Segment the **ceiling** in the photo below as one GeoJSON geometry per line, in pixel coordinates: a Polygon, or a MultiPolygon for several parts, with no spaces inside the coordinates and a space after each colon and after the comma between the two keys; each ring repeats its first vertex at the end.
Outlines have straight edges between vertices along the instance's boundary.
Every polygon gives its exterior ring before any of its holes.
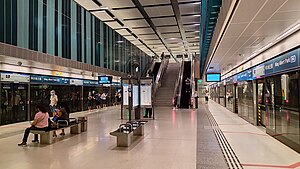
{"type": "Polygon", "coordinates": [[[275,41],[276,38],[300,21],[300,0],[242,0],[239,4],[219,45],[210,63],[207,67],[208,68],[207,72],[220,72],[223,74],[231,70],[242,62],[250,59],[253,54],[261,52],[259,51],[270,43],[275,41]]]}
{"type": "Polygon", "coordinates": [[[167,55],[177,56],[178,55],[199,53],[199,41],[200,19],[200,12],[201,0],[74,0],[79,4],[89,11],[109,26],[134,44],[139,48],[149,55],[159,55],[163,52],[167,55]]]}

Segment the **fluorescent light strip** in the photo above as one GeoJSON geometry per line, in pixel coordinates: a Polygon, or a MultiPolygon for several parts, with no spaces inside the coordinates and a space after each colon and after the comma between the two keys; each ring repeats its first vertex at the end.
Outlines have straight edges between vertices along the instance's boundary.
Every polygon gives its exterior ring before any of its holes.
{"type": "Polygon", "coordinates": [[[248,60],[252,58],[256,55],[258,54],[256,53],[254,53],[247,58],[248,60]]]}
{"type": "Polygon", "coordinates": [[[270,46],[274,44],[272,42],[270,43],[259,50],[259,52],[261,52],[266,49],[270,47],[270,46]]]}
{"type": "Polygon", "coordinates": [[[299,23],[293,27],[278,37],[275,39],[278,40],[282,38],[290,33],[300,26],[300,23],[299,23]]]}

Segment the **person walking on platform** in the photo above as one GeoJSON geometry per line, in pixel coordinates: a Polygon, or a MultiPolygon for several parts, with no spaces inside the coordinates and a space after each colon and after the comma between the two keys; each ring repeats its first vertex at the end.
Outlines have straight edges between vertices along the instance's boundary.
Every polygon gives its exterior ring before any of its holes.
{"type": "MultiPolygon", "coordinates": [[[[18,146],[26,146],[27,144],[28,137],[31,130],[46,130],[48,127],[48,121],[49,115],[47,111],[46,112],[46,108],[41,105],[38,105],[36,108],[36,113],[33,122],[31,123],[31,127],[26,128],[24,134],[22,141],[18,146]]],[[[38,142],[38,136],[36,133],[34,136],[34,140],[31,142],[38,142]]]]}
{"type": "Polygon", "coordinates": [[[50,96],[50,103],[49,108],[50,106],[50,111],[51,113],[55,113],[56,111],[57,106],[58,102],[58,97],[53,89],[52,91],[51,89],[50,96]]]}

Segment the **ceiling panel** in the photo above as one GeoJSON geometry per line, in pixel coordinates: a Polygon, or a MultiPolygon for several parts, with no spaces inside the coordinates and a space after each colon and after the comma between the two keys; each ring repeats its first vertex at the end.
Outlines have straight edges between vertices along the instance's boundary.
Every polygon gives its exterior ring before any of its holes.
{"type": "Polygon", "coordinates": [[[279,12],[288,11],[300,11],[300,1],[298,0],[288,0],[279,10],[279,12]]]}
{"type": "Polygon", "coordinates": [[[140,11],[136,8],[132,9],[129,9],[117,10],[113,12],[118,16],[123,18],[122,19],[138,18],[143,18],[143,15],[139,12],[140,11]]]}
{"type": "Polygon", "coordinates": [[[140,38],[145,39],[149,39],[158,38],[157,35],[153,34],[155,35],[139,35],[140,38]]]}
{"type": "Polygon", "coordinates": [[[181,17],[182,19],[183,24],[196,23],[200,23],[200,18],[201,17],[197,16],[191,15],[193,16],[183,16],[181,17]]]}
{"type": "Polygon", "coordinates": [[[119,29],[121,30],[117,30],[115,31],[124,36],[131,35],[128,31],[124,29],[119,29]]]}
{"type": "Polygon", "coordinates": [[[139,0],[139,1],[143,6],[150,5],[165,4],[170,3],[170,0],[139,0]]]}
{"type": "Polygon", "coordinates": [[[249,23],[241,23],[239,24],[231,24],[229,25],[227,30],[226,31],[225,36],[238,36],[243,32],[245,28],[248,24],[249,23]]]}
{"type": "MultiPolygon", "coordinates": [[[[104,5],[109,7],[112,8],[119,8],[130,7],[134,7],[134,3],[133,5],[132,1],[128,0],[97,0],[104,5]]],[[[86,1],[88,0],[84,0],[86,1]]]]}
{"type": "Polygon", "coordinates": [[[253,22],[249,25],[248,26],[241,36],[251,36],[266,22],[253,22]]]}
{"type": "Polygon", "coordinates": [[[198,6],[193,5],[195,4],[180,4],[179,6],[181,15],[184,14],[196,14],[200,13],[200,5],[198,6]]]}
{"type": "Polygon", "coordinates": [[[280,20],[284,21],[285,20],[298,20],[300,15],[300,10],[298,11],[290,11],[277,13],[274,15],[273,16],[270,20],[272,21],[276,21],[280,20]]]}
{"type": "Polygon", "coordinates": [[[272,21],[268,22],[259,29],[254,35],[257,36],[273,36],[278,35],[283,31],[292,25],[297,21],[294,20],[288,20],[284,21],[272,21]]]}
{"type": "Polygon", "coordinates": [[[123,23],[131,27],[145,27],[150,25],[144,20],[133,20],[131,21],[123,21],[123,23]]]}
{"type": "Polygon", "coordinates": [[[85,0],[75,0],[75,2],[76,2],[80,5],[84,7],[85,9],[90,10],[99,9],[100,7],[96,4],[90,0],[91,1],[85,0]]]}
{"type": "Polygon", "coordinates": [[[162,6],[152,7],[148,7],[144,8],[149,16],[152,17],[167,16],[169,16],[174,15],[173,10],[171,5],[167,5],[169,6],[162,6]]]}
{"type": "Polygon", "coordinates": [[[231,23],[249,23],[253,18],[259,10],[263,5],[265,1],[266,0],[247,0],[242,3],[239,3],[239,4],[235,13],[234,12],[234,17],[232,19],[231,23]],[[252,10],[249,10],[250,9],[252,10]]]}
{"type": "Polygon", "coordinates": [[[200,25],[196,24],[194,25],[192,25],[184,26],[184,30],[187,31],[196,31],[200,30],[200,25]]]}
{"type": "Polygon", "coordinates": [[[173,32],[179,31],[178,30],[178,26],[172,26],[168,27],[161,27],[157,28],[160,33],[173,32]]]}
{"type": "Polygon", "coordinates": [[[114,21],[115,22],[105,22],[105,24],[106,24],[112,28],[113,29],[122,28],[122,27],[118,22],[114,21]]]}
{"type": "Polygon", "coordinates": [[[148,34],[153,33],[155,32],[151,29],[153,28],[144,28],[142,29],[134,29],[133,32],[137,34],[148,34]]]}
{"type": "Polygon", "coordinates": [[[169,17],[165,18],[157,18],[151,19],[156,26],[165,25],[176,25],[177,23],[175,17],[169,17]]]}
{"type": "Polygon", "coordinates": [[[100,11],[96,12],[93,12],[94,15],[102,21],[104,21],[115,20],[113,18],[104,11],[100,11]]]}
{"type": "Polygon", "coordinates": [[[273,2],[275,1],[268,1],[266,5],[264,6],[262,10],[260,10],[260,11],[254,19],[254,21],[264,21],[268,20],[273,13],[277,11],[280,6],[282,6],[283,3],[287,1],[285,0],[276,0],[276,3],[273,2]]]}
{"type": "Polygon", "coordinates": [[[126,36],[125,38],[130,41],[136,40],[136,38],[132,36],[126,36]]]}
{"type": "Polygon", "coordinates": [[[166,38],[181,38],[181,37],[180,33],[173,33],[171,34],[164,34],[163,37],[166,38]]]}

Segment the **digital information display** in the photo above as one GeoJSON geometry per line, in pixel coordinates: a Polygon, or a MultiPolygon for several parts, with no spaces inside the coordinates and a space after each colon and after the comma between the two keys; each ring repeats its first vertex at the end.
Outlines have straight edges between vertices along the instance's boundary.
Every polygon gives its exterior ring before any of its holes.
{"type": "Polygon", "coordinates": [[[112,82],[112,76],[99,76],[98,78],[99,84],[111,84],[112,82]]]}
{"type": "Polygon", "coordinates": [[[206,74],[206,82],[220,82],[221,80],[221,74],[219,73],[208,73],[210,74],[206,74]]]}

